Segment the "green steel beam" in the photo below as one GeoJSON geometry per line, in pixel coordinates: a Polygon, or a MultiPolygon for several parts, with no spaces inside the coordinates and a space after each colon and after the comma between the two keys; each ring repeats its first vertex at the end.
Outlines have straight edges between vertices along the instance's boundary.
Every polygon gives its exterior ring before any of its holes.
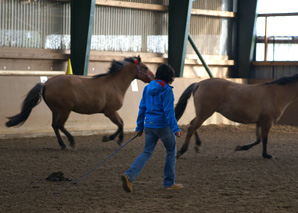
{"type": "Polygon", "coordinates": [[[258,0],[237,0],[237,35],[236,56],[235,61],[236,65],[235,76],[232,77],[244,78],[248,78],[250,76],[251,62],[253,61],[255,44],[256,32],[257,7],[258,0]]]}
{"type": "Polygon", "coordinates": [[[188,39],[191,45],[198,56],[203,65],[207,72],[210,78],[213,78],[213,76],[210,70],[208,65],[206,63],[203,57],[196,46],[190,35],[188,33],[188,39]]]}
{"type": "Polygon", "coordinates": [[[188,34],[190,22],[191,13],[192,5],[193,0],[169,0],[169,22],[168,45],[168,63],[172,66],[175,71],[176,77],[182,77],[183,75],[184,64],[188,34]]]}
{"type": "Polygon", "coordinates": [[[73,74],[80,75],[88,75],[88,70],[90,51],[91,39],[93,27],[94,16],[95,0],[71,0],[71,63],[73,71],[73,74]]]}

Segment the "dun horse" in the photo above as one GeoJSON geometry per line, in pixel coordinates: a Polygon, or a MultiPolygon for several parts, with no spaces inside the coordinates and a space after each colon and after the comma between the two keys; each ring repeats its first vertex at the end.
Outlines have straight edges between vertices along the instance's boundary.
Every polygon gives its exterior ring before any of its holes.
{"type": "Polygon", "coordinates": [[[260,84],[251,85],[234,83],[223,79],[209,79],[196,83],[191,84],[182,94],[175,108],[176,118],[178,121],[184,113],[189,98],[193,93],[196,117],[191,121],[185,141],[180,150],[177,154],[177,158],[187,151],[191,137],[195,132],[196,142],[196,152],[201,144],[201,141],[196,130],[202,125],[205,120],[211,116],[214,112],[218,112],[227,118],[233,121],[246,124],[252,123],[256,123],[256,139],[254,142],[244,145],[236,147],[235,151],[247,150],[258,144],[262,141],[263,147],[262,156],[269,159],[273,157],[267,153],[268,135],[273,124],[277,122],[289,104],[298,98],[298,74],[290,77],[284,77],[271,82],[260,84]]]}
{"type": "Polygon", "coordinates": [[[117,111],[122,107],[125,94],[132,80],[139,79],[146,83],[151,81],[154,77],[153,73],[149,70],[147,66],[142,62],[140,57],[125,58],[123,61],[113,61],[109,69],[108,73],[97,75],[91,78],[72,75],[64,75],[56,76],[48,80],[45,84],[39,83],[31,89],[23,102],[21,112],[15,116],[9,117],[6,125],[9,127],[21,125],[26,121],[34,107],[39,104],[42,95],[45,102],[52,112],[52,126],[56,135],[58,142],[62,149],[66,148],[59,132],[60,129],[67,137],[72,147],[74,147],[75,143],[73,136],[65,129],[64,125],[72,111],[82,114],[102,113],[118,126],[118,130],[113,134],[109,136],[104,136],[103,141],[113,140],[119,134],[118,144],[120,145],[123,140],[123,122],[117,111]]]}

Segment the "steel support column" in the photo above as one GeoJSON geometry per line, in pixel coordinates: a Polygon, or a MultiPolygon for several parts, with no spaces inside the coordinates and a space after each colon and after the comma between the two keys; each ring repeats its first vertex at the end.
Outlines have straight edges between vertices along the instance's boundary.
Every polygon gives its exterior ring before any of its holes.
{"type": "Polygon", "coordinates": [[[192,5],[193,0],[169,0],[169,25],[168,42],[169,40],[168,47],[168,63],[172,66],[175,71],[176,77],[182,77],[183,75],[184,64],[186,48],[188,37],[192,5]]]}
{"type": "Polygon", "coordinates": [[[237,34],[236,57],[236,70],[235,77],[242,78],[248,78],[250,74],[251,64],[253,60],[255,44],[256,32],[257,7],[257,0],[252,0],[248,1],[244,0],[237,0],[237,34]]]}
{"type": "Polygon", "coordinates": [[[88,75],[88,70],[90,51],[91,39],[93,27],[94,16],[95,0],[71,0],[71,61],[73,72],[73,74],[80,75],[88,75]]]}

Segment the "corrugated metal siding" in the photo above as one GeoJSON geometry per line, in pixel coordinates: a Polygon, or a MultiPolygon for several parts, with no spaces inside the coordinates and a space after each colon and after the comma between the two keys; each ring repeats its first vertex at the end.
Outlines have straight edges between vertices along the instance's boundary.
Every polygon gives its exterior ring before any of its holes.
{"type": "Polygon", "coordinates": [[[197,0],[193,2],[193,8],[198,9],[216,10],[222,10],[222,0],[197,0]]]}
{"type": "MultiPolygon", "coordinates": [[[[2,0],[0,3],[1,20],[0,25],[0,46],[11,47],[34,48],[65,49],[70,49],[70,3],[55,2],[48,0],[42,0],[25,4],[26,1],[2,0]]],[[[93,34],[91,42],[91,50],[104,51],[122,51],[167,53],[168,47],[168,13],[144,10],[131,9],[101,6],[97,5],[95,9],[93,34]]],[[[226,55],[231,54],[231,48],[230,37],[232,20],[222,18],[198,16],[191,16],[190,33],[202,54],[215,55],[226,55]]],[[[232,0],[200,0],[193,2],[193,8],[213,10],[221,10],[232,4],[232,0]]],[[[132,0],[128,2],[136,2],[140,3],[168,5],[169,0],[132,0]]],[[[195,53],[188,44],[187,53],[195,53]]]]}
{"type": "Polygon", "coordinates": [[[91,50],[108,51],[123,51],[146,52],[164,52],[167,50],[154,49],[153,46],[156,45],[162,46],[167,45],[167,40],[161,39],[168,34],[168,16],[166,12],[158,12],[152,11],[110,7],[100,6],[96,6],[95,11],[94,25],[93,32],[91,50]],[[155,42],[161,42],[158,44],[155,42]]]}
{"type": "MultiPolygon", "coordinates": [[[[232,55],[232,28],[233,20],[225,18],[210,17],[198,16],[192,16],[190,26],[190,33],[195,43],[201,54],[206,55],[232,55]]],[[[194,53],[191,46],[189,44],[187,47],[187,53],[194,53]]]]}
{"type": "MultiPolygon", "coordinates": [[[[232,46],[233,46],[232,41],[232,31],[233,19],[217,17],[199,16],[192,15],[191,19],[190,28],[190,33],[195,43],[201,54],[206,55],[233,55],[232,46]]],[[[221,11],[232,11],[233,5],[233,0],[198,0],[193,3],[193,8],[196,9],[216,10],[221,11]]],[[[195,53],[191,46],[188,43],[187,49],[187,53],[195,53]]]]}
{"type": "Polygon", "coordinates": [[[62,36],[70,33],[70,5],[68,4],[44,0],[33,2],[22,1],[6,0],[2,0],[0,3],[1,22],[0,23],[0,46],[5,47],[37,48],[46,48],[47,42],[56,43],[56,46],[52,45],[54,48],[61,49],[62,36]]]}
{"type": "Polygon", "coordinates": [[[276,79],[287,76],[290,76],[298,73],[298,66],[254,66],[251,72],[251,74],[250,78],[261,79],[276,79]]]}

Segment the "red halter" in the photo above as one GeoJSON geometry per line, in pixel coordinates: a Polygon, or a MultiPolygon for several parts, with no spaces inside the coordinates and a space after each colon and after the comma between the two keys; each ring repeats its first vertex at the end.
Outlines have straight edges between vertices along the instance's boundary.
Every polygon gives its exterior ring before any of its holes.
{"type": "Polygon", "coordinates": [[[151,71],[150,74],[144,73],[146,72],[141,71],[139,64],[139,61],[136,59],[134,59],[134,62],[137,66],[138,72],[143,74],[147,76],[146,82],[147,84],[150,80],[150,77],[154,75],[153,74],[151,71]]]}

